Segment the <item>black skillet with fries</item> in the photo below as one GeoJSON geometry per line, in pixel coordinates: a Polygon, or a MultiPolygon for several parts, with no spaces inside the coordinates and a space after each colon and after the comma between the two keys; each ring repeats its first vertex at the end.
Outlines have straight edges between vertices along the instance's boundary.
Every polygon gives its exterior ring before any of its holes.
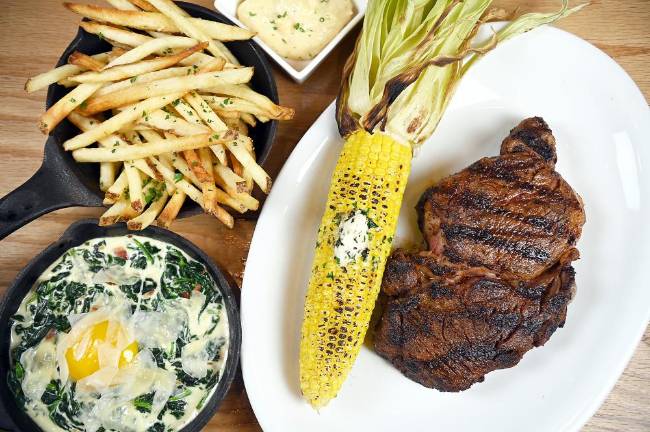
{"type": "Polygon", "coordinates": [[[250,40],[252,33],[234,26],[220,14],[190,3],[152,0],[158,12],[125,10],[64,2],[66,8],[84,17],[79,33],[63,54],[56,68],[28,80],[24,89],[30,92],[49,86],[46,111],[41,118],[39,126],[44,133],[50,134],[45,145],[43,165],[32,178],[0,201],[0,239],[39,216],[57,209],[74,206],[108,206],[100,220],[100,226],[125,221],[130,229],[143,229],[153,223],[168,228],[175,218],[193,215],[202,209],[232,228],[234,216],[259,209],[259,202],[253,195],[255,186],[267,194],[272,181],[260,166],[269,153],[276,129],[275,120],[292,119],[293,109],[279,106],[276,86],[267,63],[258,47],[250,40]]]}

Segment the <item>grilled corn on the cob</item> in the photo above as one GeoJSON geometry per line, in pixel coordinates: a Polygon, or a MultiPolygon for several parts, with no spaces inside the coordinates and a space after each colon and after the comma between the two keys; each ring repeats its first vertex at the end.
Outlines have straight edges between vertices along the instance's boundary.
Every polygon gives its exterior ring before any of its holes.
{"type": "Polygon", "coordinates": [[[360,130],[346,140],[334,172],[325,211],[318,236],[316,252],[306,299],[300,356],[300,372],[303,396],[315,407],[323,406],[336,395],[354,362],[364,338],[381,283],[384,267],[389,254],[405,186],[410,172],[411,148],[381,133],[371,134],[360,130]]]}

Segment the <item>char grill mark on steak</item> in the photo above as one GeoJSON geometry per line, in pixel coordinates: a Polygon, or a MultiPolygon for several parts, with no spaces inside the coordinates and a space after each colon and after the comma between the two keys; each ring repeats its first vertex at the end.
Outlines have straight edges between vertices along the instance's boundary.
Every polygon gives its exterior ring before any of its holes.
{"type": "Polygon", "coordinates": [[[525,119],[503,142],[500,156],[482,159],[464,170],[445,179],[424,193],[417,207],[419,223],[429,249],[415,254],[397,249],[390,258],[385,269],[382,291],[386,298],[383,314],[376,330],[375,346],[378,353],[389,360],[408,377],[426,386],[445,391],[461,391],[484,379],[484,375],[492,370],[515,366],[527,350],[544,344],[557,329],[565,324],[567,306],[575,292],[575,273],[570,263],[578,258],[578,252],[574,247],[585,219],[581,199],[554,169],[556,160],[555,139],[542,118],[525,119]]]}

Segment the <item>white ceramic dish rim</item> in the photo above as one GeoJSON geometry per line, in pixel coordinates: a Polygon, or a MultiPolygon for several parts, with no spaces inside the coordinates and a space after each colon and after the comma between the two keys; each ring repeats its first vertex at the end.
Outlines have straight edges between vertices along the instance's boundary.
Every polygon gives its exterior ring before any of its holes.
{"type": "MultiPolygon", "coordinates": [[[[275,62],[297,82],[301,83],[305,81],[340,42],[364,17],[367,4],[367,0],[353,0],[357,11],[355,15],[341,30],[321,51],[317,56],[308,61],[291,61],[281,56],[274,51],[257,36],[253,39],[275,62]],[[301,64],[305,64],[301,67],[297,67],[290,63],[301,64]]],[[[237,7],[241,0],[215,0],[214,5],[215,9],[239,26],[246,28],[244,24],[238,20],[236,12],[237,7]]]]}
{"type": "MultiPolygon", "coordinates": [[[[634,332],[630,332],[631,336],[628,340],[635,342],[627,345],[625,351],[619,355],[615,366],[611,368],[612,372],[600,387],[600,391],[591,399],[590,403],[574,416],[567,430],[578,430],[588,421],[605,399],[618,380],[635,351],[643,335],[650,320],[650,305],[648,303],[644,318],[640,320],[634,332]]],[[[282,183],[281,179],[291,171],[295,170],[294,165],[300,160],[307,159],[303,153],[309,151],[307,144],[315,133],[315,125],[320,125],[324,120],[332,117],[334,112],[334,104],[331,104],[320,116],[298,144],[288,159],[278,177],[276,184],[282,183]]],[[[247,313],[246,304],[247,293],[251,292],[255,288],[251,285],[253,281],[246,277],[247,272],[244,277],[242,300],[242,325],[244,329],[244,344],[242,352],[242,363],[244,379],[247,383],[248,368],[253,366],[253,359],[249,365],[246,354],[246,329],[255,318],[247,313]]],[[[553,28],[553,31],[561,32],[566,36],[581,41],[598,56],[602,56],[624,75],[636,89],[637,93],[636,97],[647,105],[643,95],[623,69],[603,52],[587,42],[569,33],[553,28]]],[[[259,220],[265,220],[265,212],[270,212],[269,206],[265,206],[259,220]]],[[[255,235],[251,244],[251,254],[255,252],[255,235]]],[[[251,397],[251,402],[254,411],[258,401],[251,397]]],[[[258,418],[263,428],[267,419],[263,418],[258,418]]],[[[272,194],[266,202],[272,201],[272,194]]],[[[650,121],[650,108],[647,117],[650,121]]]]}

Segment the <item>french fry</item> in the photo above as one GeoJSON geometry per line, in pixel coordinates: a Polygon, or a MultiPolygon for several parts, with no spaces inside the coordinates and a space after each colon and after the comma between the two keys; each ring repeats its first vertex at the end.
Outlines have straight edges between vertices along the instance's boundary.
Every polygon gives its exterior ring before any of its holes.
{"type": "Polygon", "coordinates": [[[225,111],[220,109],[216,109],[215,111],[219,117],[223,120],[226,125],[226,127],[229,127],[227,122],[234,123],[240,118],[240,112],[238,111],[225,111]]]}
{"type": "MultiPolygon", "coordinates": [[[[209,187],[212,189],[209,194],[210,198],[216,200],[216,202],[227,205],[240,213],[245,213],[246,209],[245,205],[215,186],[213,179],[210,177],[205,178],[207,173],[202,169],[197,169],[200,165],[184,160],[179,157],[172,157],[173,166],[179,170],[186,177],[190,179],[195,185],[203,190],[204,187],[209,187]]],[[[205,193],[204,198],[205,208],[208,208],[209,203],[205,202],[205,193]]],[[[163,155],[160,160],[164,159],[163,155]]]]}
{"type": "Polygon", "coordinates": [[[229,193],[233,192],[238,193],[246,192],[246,183],[244,179],[238,175],[231,169],[225,165],[219,163],[214,165],[214,170],[218,184],[222,187],[229,193]]]}
{"type": "Polygon", "coordinates": [[[139,159],[175,151],[180,151],[206,147],[212,144],[210,134],[203,134],[184,137],[148,142],[142,145],[137,146],[117,147],[112,149],[104,148],[83,148],[73,151],[72,156],[78,162],[108,162],[123,161],[135,159],[139,159]]]}
{"type": "Polygon", "coordinates": [[[114,46],[110,52],[108,56],[107,63],[118,57],[122,55],[126,52],[126,50],[122,48],[114,46]]]}
{"type": "MultiPolygon", "coordinates": [[[[57,82],[62,81],[83,71],[84,69],[74,65],[68,64],[56,68],[28,79],[25,85],[25,90],[30,93],[34,92],[57,82]]],[[[109,57],[109,53],[102,53],[92,56],[92,58],[102,62],[107,61],[109,57]]]]}
{"type": "Polygon", "coordinates": [[[99,186],[101,191],[104,192],[111,186],[114,184],[116,177],[117,172],[121,164],[112,162],[106,162],[100,163],[99,186]]]}
{"type": "MultiPolygon", "coordinates": [[[[216,58],[208,54],[202,53],[196,53],[179,63],[184,66],[189,66],[198,68],[202,68],[207,65],[211,64],[216,58]]],[[[194,73],[200,73],[196,70],[193,70],[194,73]]]]}
{"type": "MultiPolygon", "coordinates": [[[[246,182],[247,188],[247,193],[251,193],[254,183],[252,175],[250,171],[251,170],[245,169],[247,168],[242,167],[242,176],[246,182]]],[[[251,146],[247,147],[246,149],[253,159],[256,159],[256,157],[254,149],[251,144],[251,146]]]]}
{"type": "MultiPolygon", "coordinates": [[[[184,98],[208,127],[214,131],[218,132],[227,130],[227,126],[223,122],[204,100],[202,97],[195,92],[187,93],[184,98]]],[[[225,148],[221,145],[211,145],[211,149],[222,165],[227,163],[225,148]]]]}
{"type": "Polygon", "coordinates": [[[127,198],[124,198],[117,201],[105,212],[100,216],[99,221],[99,226],[105,226],[114,224],[118,222],[128,220],[138,215],[137,211],[133,210],[127,198]]]}
{"type": "MultiPolygon", "coordinates": [[[[243,166],[232,153],[228,153],[229,158],[232,169],[235,174],[242,178],[244,178],[244,168],[243,166]]],[[[246,192],[250,193],[252,190],[252,184],[250,188],[247,181],[247,185],[246,192]]]]}
{"type": "MultiPolygon", "coordinates": [[[[100,169],[99,186],[101,191],[105,192],[115,181],[116,174],[119,169],[120,165],[119,163],[111,162],[100,163],[100,169]]],[[[101,122],[97,119],[84,117],[73,111],[68,116],[69,121],[82,131],[90,130],[101,122]]],[[[106,140],[103,140],[98,143],[105,146],[110,146],[106,140]]]]}
{"type": "Polygon", "coordinates": [[[140,131],[140,135],[147,141],[156,141],[164,138],[160,134],[154,130],[148,130],[144,131],[140,131]]]}
{"type": "Polygon", "coordinates": [[[208,174],[212,183],[214,183],[214,177],[213,158],[212,154],[208,148],[201,148],[196,151],[202,167],[208,174]]]}
{"type": "Polygon", "coordinates": [[[208,92],[217,94],[237,97],[252,102],[261,108],[271,118],[281,120],[289,120],[293,118],[295,112],[292,108],[284,107],[277,105],[265,96],[244,85],[228,84],[224,84],[208,89],[208,92]]]}
{"type": "Polygon", "coordinates": [[[148,162],[148,159],[137,159],[132,161],[133,165],[139,170],[149,177],[155,180],[160,182],[164,181],[164,179],[154,166],[148,162]]]}
{"type": "MultiPolygon", "coordinates": [[[[236,57],[229,50],[221,41],[226,39],[220,38],[214,38],[215,40],[213,42],[217,49],[223,54],[230,64],[237,66],[241,65],[240,64],[236,57]]],[[[182,17],[185,17],[192,21],[193,20],[188,13],[184,10],[176,6],[175,12],[182,17]]],[[[255,33],[251,33],[251,37],[253,37],[255,33]]],[[[174,7],[173,3],[171,6],[174,7]]]]}
{"type": "Polygon", "coordinates": [[[174,48],[180,48],[185,49],[190,48],[202,42],[191,38],[179,36],[169,36],[171,37],[157,39],[155,38],[151,39],[146,42],[126,52],[121,56],[111,61],[106,67],[109,68],[121,65],[130,64],[141,60],[152,54],[160,52],[164,54],[171,54],[171,50],[174,48]]]}
{"type": "Polygon", "coordinates": [[[100,83],[90,83],[80,85],[72,90],[72,91],[60,99],[45,112],[41,117],[39,124],[39,129],[45,134],[49,133],[64,119],[75,109],[79,106],[99,88],[103,85],[100,83]]]}
{"type": "Polygon", "coordinates": [[[184,96],[184,100],[189,104],[208,127],[216,132],[224,131],[228,128],[211,108],[209,104],[199,95],[195,92],[190,92],[184,96]]]}
{"type": "Polygon", "coordinates": [[[93,71],[101,71],[106,64],[78,51],[74,51],[68,58],[68,63],[81,67],[81,68],[93,71]]]}
{"type": "Polygon", "coordinates": [[[231,125],[229,123],[229,128],[237,131],[242,135],[248,136],[249,132],[249,129],[247,124],[240,119],[235,120],[237,121],[233,121],[231,125]]]}
{"type": "MultiPolygon", "coordinates": [[[[138,75],[136,81],[140,83],[150,82],[168,78],[178,76],[183,76],[187,75],[187,67],[173,67],[140,75],[138,75]]],[[[134,84],[130,78],[125,80],[106,85],[98,90],[95,94],[96,96],[100,96],[130,87],[134,84]]]]}
{"type": "Polygon", "coordinates": [[[208,41],[207,51],[216,56],[227,56],[214,41],[211,40],[209,35],[205,32],[183,13],[183,10],[170,0],[152,0],[148,3],[152,5],[164,15],[171,20],[180,31],[188,36],[201,41],[208,41]]]}
{"type": "Polygon", "coordinates": [[[198,114],[185,100],[185,97],[176,101],[174,101],[172,105],[175,111],[180,114],[183,119],[188,122],[192,124],[202,126],[200,127],[205,127],[198,114]]]}
{"type": "Polygon", "coordinates": [[[186,199],[186,193],[179,189],[176,189],[163,210],[157,218],[156,223],[157,225],[166,228],[170,228],[171,224],[176,218],[186,199]]]}
{"type": "Polygon", "coordinates": [[[198,187],[201,187],[201,183],[198,178],[195,174],[191,169],[184,158],[179,156],[173,155],[161,155],[159,159],[163,162],[171,166],[178,171],[187,179],[193,184],[198,187]]]}
{"type": "Polygon", "coordinates": [[[136,82],[138,75],[161,70],[172,66],[196,52],[204,49],[208,44],[202,43],[171,56],[161,57],[125,65],[112,67],[99,72],[87,72],[73,77],[70,79],[81,83],[90,82],[96,82],[117,81],[129,78],[132,83],[136,82]]]}
{"type": "MultiPolygon", "coordinates": [[[[253,179],[266,194],[271,190],[271,177],[260,167],[247,149],[253,149],[252,141],[247,137],[238,134],[236,139],[225,143],[228,149],[243,166],[243,168],[249,170],[253,179]]],[[[221,125],[214,121],[215,116],[214,112],[210,109],[200,104],[201,109],[197,111],[200,116],[204,116],[207,126],[218,133],[221,129],[221,125]],[[214,120],[208,123],[207,119],[214,120]]],[[[188,93],[189,97],[192,98],[191,93],[188,93]]]]}
{"type": "Polygon", "coordinates": [[[139,9],[133,5],[129,0],[108,0],[106,1],[114,7],[114,8],[124,10],[131,10],[136,11],[139,9]]]}
{"type": "MultiPolygon", "coordinates": [[[[232,96],[222,96],[204,95],[203,98],[212,109],[222,111],[237,111],[243,114],[246,113],[251,114],[258,118],[262,122],[267,122],[269,119],[280,120],[273,117],[273,113],[268,112],[258,105],[250,101],[232,96]]],[[[105,89],[102,88],[96,93],[99,94],[105,89]]]]}
{"type": "Polygon", "coordinates": [[[203,167],[198,156],[194,150],[187,150],[182,152],[184,158],[191,170],[194,174],[198,180],[200,184],[209,183],[211,180],[211,176],[203,167]]]}
{"type": "Polygon", "coordinates": [[[156,129],[168,132],[178,136],[187,136],[208,133],[209,129],[204,126],[190,123],[179,117],[166,111],[160,110],[156,110],[144,118],[138,120],[139,124],[146,125],[156,129]]]}
{"type": "MultiPolygon", "coordinates": [[[[87,146],[110,135],[130,123],[135,121],[141,117],[146,117],[147,113],[158,109],[164,106],[170,102],[183,96],[184,92],[155,97],[145,100],[135,105],[130,109],[120,112],[104,122],[96,128],[71,138],[64,142],[64,149],[69,151],[79,149],[87,146]]],[[[90,86],[96,84],[85,84],[78,87],[86,85],[90,86]]]]}
{"type": "Polygon", "coordinates": [[[160,38],[172,36],[172,34],[170,33],[154,31],[147,31],[147,33],[153,37],[160,38]]]}
{"type": "MultiPolygon", "coordinates": [[[[124,161],[124,171],[126,172],[128,183],[128,188],[129,199],[134,210],[141,212],[144,207],[145,201],[143,193],[143,178],[139,169],[137,169],[133,160],[124,161]]],[[[141,145],[142,142],[137,132],[131,131],[126,134],[126,137],[132,145],[141,145]]]]}
{"type": "MultiPolygon", "coordinates": [[[[73,110],[68,116],[68,120],[83,132],[89,131],[99,126],[103,122],[95,117],[85,117],[73,110]]],[[[119,135],[115,134],[111,134],[102,139],[98,140],[99,145],[106,148],[110,148],[130,145],[119,135]]]]}
{"type": "MultiPolygon", "coordinates": [[[[182,152],[186,162],[200,186],[203,192],[203,196],[205,208],[208,212],[213,213],[217,202],[225,204],[243,214],[246,210],[245,206],[234,198],[225,193],[216,187],[212,173],[211,161],[202,161],[196,154],[196,152],[182,152]]],[[[177,163],[180,161],[176,160],[174,165],[185,168],[182,163],[177,163]]],[[[185,172],[184,168],[181,172],[185,172]]]]}
{"type": "MultiPolygon", "coordinates": [[[[196,202],[205,210],[202,193],[196,188],[183,179],[175,182],[177,188],[187,194],[188,197],[196,202]]],[[[234,225],[234,218],[224,209],[217,205],[211,214],[221,221],[225,225],[231,229],[234,225]]],[[[167,167],[155,158],[150,158],[167,181],[174,181],[175,174],[173,170],[167,167]]]]}
{"type": "Polygon", "coordinates": [[[130,204],[134,210],[141,212],[144,207],[144,201],[142,185],[143,180],[140,171],[133,165],[132,161],[124,161],[124,170],[126,174],[128,183],[128,192],[130,204]]]}
{"type": "Polygon", "coordinates": [[[254,116],[249,113],[243,112],[241,112],[240,119],[247,125],[251,127],[255,127],[256,125],[256,121],[254,116]]]}
{"type": "MultiPolygon", "coordinates": [[[[199,189],[188,182],[184,178],[174,182],[178,190],[182,191],[191,199],[196,202],[205,210],[202,193],[199,189]]],[[[171,173],[171,181],[174,181],[175,174],[173,170],[170,170],[158,161],[156,167],[163,175],[167,181],[170,181],[170,177],[167,176],[168,173],[171,173]]],[[[153,157],[152,160],[156,160],[153,157]]]]}
{"type": "MultiPolygon", "coordinates": [[[[167,160],[167,156],[175,154],[173,153],[165,153],[167,154],[162,154],[157,157],[158,161],[169,170],[174,171],[172,164],[167,160]]],[[[165,178],[165,182],[167,186],[168,193],[173,193],[176,189],[176,183],[179,179],[175,173],[174,182],[169,181],[165,178]]],[[[153,164],[150,158],[146,159],[151,166],[153,164]]]]}
{"type": "Polygon", "coordinates": [[[229,168],[221,164],[216,164],[214,167],[215,177],[216,183],[222,188],[231,196],[241,203],[249,210],[257,210],[259,207],[259,201],[254,198],[246,192],[246,187],[245,180],[238,176],[229,168]]]}
{"type": "Polygon", "coordinates": [[[124,52],[128,51],[131,47],[130,45],[121,43],[117,41],[112,40],[109,38],[103,38],[103,39],[115,48],[118,48],[124,51],[124,52]]]}
{"type": "Polygon", "coordinates": [[[69,78],[65,78],[57,82],[57,84],[61,85],[67,88],[74,87],[78,86],[80,84],[77,82],[73,81],[69,78]]]}
{"type": "Polygon", "coordinates": [[[245,213],[247,210],[246,206],[245,206],[235,198],[229,195],[222,190],[215,186],[215,191],[216,199],[218,203],[224,204],[230,207],[241,214],[245,213]]]}
{"type": "Polygon", "coordinates": [[[212,213],[217,202],[217,188],[214,181],[211,160],[208,152],[207,157],[209,158],[205,161],[205,152],[201,158],[201,148],[196,151],[183,152],[184,157],[201,182],[201,188],[203,195],[204,203],[208,212],[212,213]]]}
{"type": "Polygon", "coordinates": [[[242,165],[245,169],[249,170],[255,182],[265,193],[269,193],[272,183],[270,176],[260,167],[246,149],[249,144],[245,141],[250,141],[250,138],[239,134],[235,140],[229,140],[223,141],[227,148],[236,158],[242,165]]]}
{"type": "Polygon", "coordinates": [[[88,115],[126,105],[147,98],[151,98],[181,92],[185,93],[193,90],[211,87],[216,83],[220,83],[231,82],[236,83],[247,82],[252,78],[253,68],[243,68],[233,70],[207,73],[183,77],[175,77],[147,83],[139,84],[135,84],[129,88],[101,96],[89,99],[82,113],[88,115]]]}
{"type": "Polygon", "coordinates": [[[127,221],[127,227],[131,230],[141,230],[152,224],[165,205],[169,196],[167,192],[162,184],[156,184],[150,189],[150,191],[155,189],[155,195],[147,209],[138,216],[127,221]]]}
{"type": "MultiPolygon", "coordinates": [[[[64,6],[73,12],[91,19],[116,25],[129,27],[144,30],[151,30],[160,32],[173,33],[180,32],[174,22],[160,13],[130,11],[99,7],[94,5],[90,5],[65,2],[64,6]]],[[[212,39],[223,41],[247,40],[253,37],[254,33],[248,30],[234,26],[196,18],[190,18],[189,21],[194,25],[200,28],[203,32],[212,39]]]]}
{"type": "Polygon", "coordinates": [[[79,25],[87,32],[96,35],[102,39],[108,39],[132,47],[139,46],[153,40],[153,38],[145,35],[109,25],[104,24],[93,21],[82,21],[79,25]]]}
{"type": "Polygon", "coordinates": [[[222,57],[218,57],[213,59],[202,66],[201,66],[197,73],[204,73],[223,70],[226,60],[222,57]]]}
{"type": "Polygon", "coordinates": [[[144,0],[130,0],[131,3],[141,9],[145,11],[152,12],[157,12],[157,10],[146,1],[144,0]]]}
{"type": "Polygon", "coordinates": [[[128,186],[128,179],[126,174],[123,170],[117,178],[115,182],[107,189],[103,203],[107,205],[113,204],[118,201],[125,191],[128,186]]]}
{"type": "Polygon", "coordinates": [[[227,156],[226,151],[224,146],[220,144],[216,144],[211,146],[210,147],[218,161],[222,164],[227,164],[227,156]]]}

